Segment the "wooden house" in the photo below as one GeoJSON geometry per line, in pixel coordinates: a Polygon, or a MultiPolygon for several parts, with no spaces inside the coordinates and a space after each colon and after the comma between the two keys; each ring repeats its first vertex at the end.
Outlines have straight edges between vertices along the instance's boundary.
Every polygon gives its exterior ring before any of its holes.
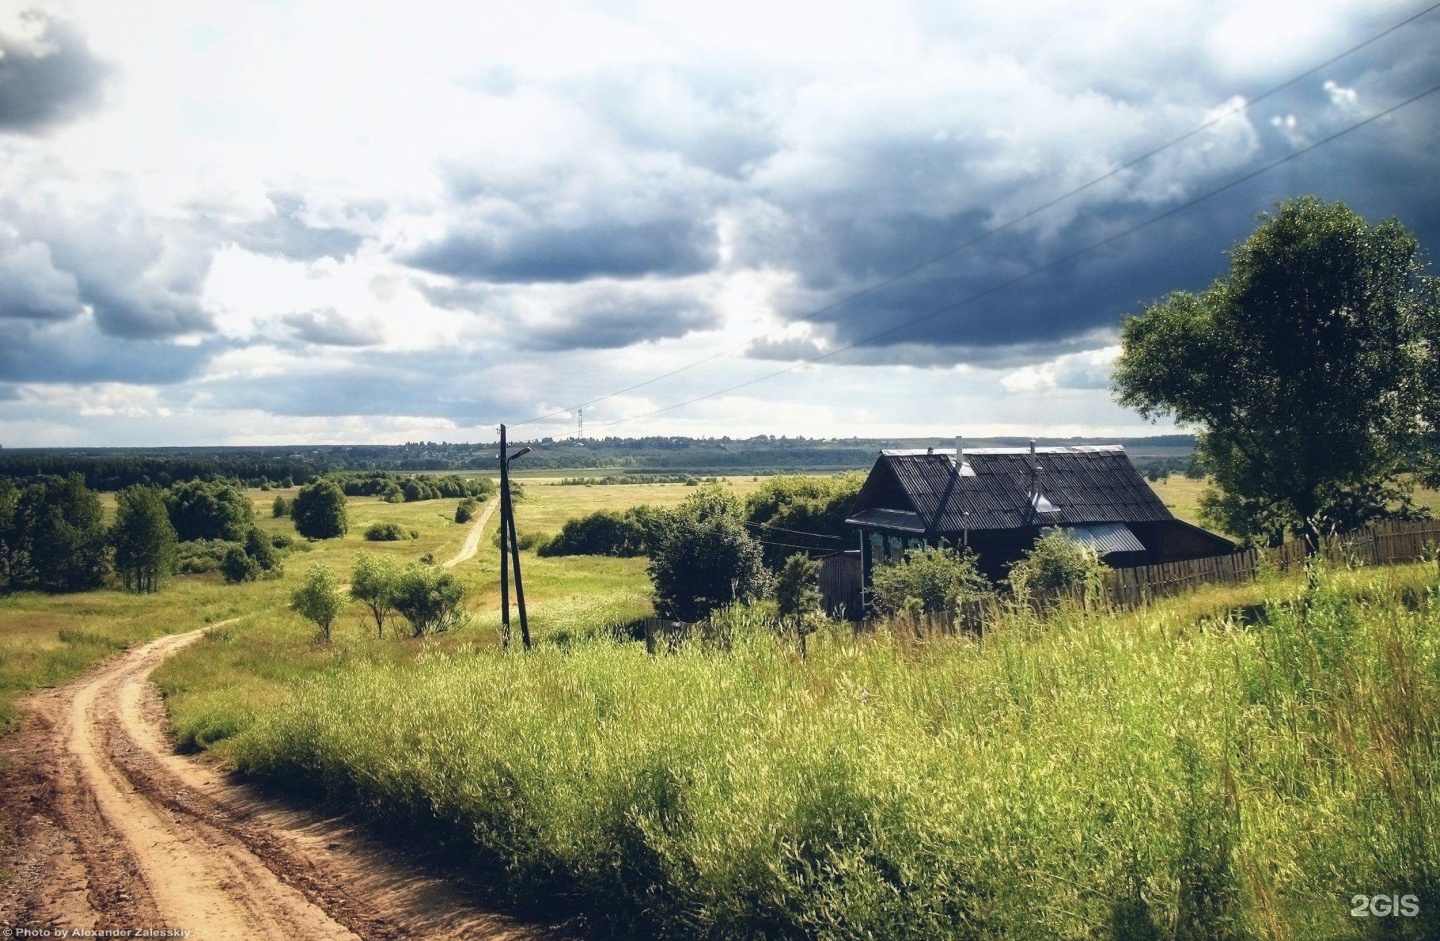
{"type": "Polygon", "coordinates": [[[1230,553],[1235,545],[1222,537],[1174,517],[1130,461],[1121,446],[965,449],[957,439],[957,449],[887,450],[880,455],[863,486],[847,522],[859,529],[864,583],[868,586],[873,564],[899,560],[907,549],[940,544],[973,549],[983,572],[996,581],[1048,531],[1056,528],[1095,550],[1106,564],[1117,567],[1176,561],[1230,553]]]}

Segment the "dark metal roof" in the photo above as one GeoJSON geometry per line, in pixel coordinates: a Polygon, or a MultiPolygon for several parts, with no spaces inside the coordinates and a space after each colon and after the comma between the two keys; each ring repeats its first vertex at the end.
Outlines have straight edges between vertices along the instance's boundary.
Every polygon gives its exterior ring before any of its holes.
{"type": "Polygon", "coordinates": [[[1101,557],[1112,553],[1145,552],[1147,548],[1124,523],[1091,523],[1058,527],[1058,529],[1080,544],[1093,550],[1101,557]]]}
{"type": "Polygon", "coordinates": [[[880,508],[915,511],[933,536],[966,531],[1093,523],[1162,521],[1174,519],[1119,446],[1037,448],[1033,465],[1027,448],[1004,448],[965,450],[963,473],[956,475],[954,450],[882,452],[858,498],[853,517],[865,510],[880,508]],[[1034,505],[1037,493],[1054,506],[1055,512],[1037,512],[1034,505]]]}

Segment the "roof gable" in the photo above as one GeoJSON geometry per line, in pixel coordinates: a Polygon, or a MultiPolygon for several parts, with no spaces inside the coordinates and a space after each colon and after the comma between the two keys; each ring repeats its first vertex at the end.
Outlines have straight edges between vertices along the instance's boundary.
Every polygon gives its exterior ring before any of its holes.
{"type": "Polygon", "coordinates": [[[883,451],[857,500],[856,511],[880,507],[916,511],[930,534],[956,533],[965,530],[1013,529],[1032,526],[1171,520],[1173,516],[1144,480],[1120,446],[1037,448],[1033,465],[1028,448],[967,449],[964,462],[974,474],[956,475],[954,451],[883,451]],[[1036,503],[1043,509],[1046,500],[1056,512],[1037,512],[1036,503]]]}

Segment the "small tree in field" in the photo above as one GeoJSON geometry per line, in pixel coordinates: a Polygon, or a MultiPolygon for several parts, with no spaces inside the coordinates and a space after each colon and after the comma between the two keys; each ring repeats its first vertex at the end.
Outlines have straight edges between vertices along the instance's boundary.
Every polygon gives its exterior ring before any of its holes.
{"type": "Polygon", "coordinates": [[[325,539],[343,536],[348,530],[348,518],[346,510],[346,498],[341,488],[334,481],[322,478],[314,483],[302,488],[291,505],[291,516],[297,532],[304,537],[312,539],[325,539]]]}
{"type": "Polygon", "coordinates": [[[282,495],[277,495],[272,505],[272,516],[275,518],[281,518],[289,515],[291,509],[290,502],[282,495]]]}
{"type": "Polygon", "coordinates": [[[177,555],[177,536],[160,492],[154,488],[135,485],[118,493],[116,516],[110,531],[110,542],[114,550],[114,567],[126,588],[139,592],[155,592],[162,578],[174,571],[177,555]]]}
{"type": "Polygon", "coordinates": [[[1103,579],[1106,568],[1094,551],[1080,544],[1060,530],[1056,530],[1039,539],[1026,556],[1011,568],[1008,580],[1015,595],[1023,599],[1042,599],[1089,592],[1098,588],[1103,579]]]}
{"type": "Polygon", "coordinates": [[[384,624],[389,615],[395,612],[394,601],[401,571],[398,562],[391,556],[372,553],[363,553],[357,558],[352,575],[350,587],[350,597],[364,604],[371,614],[377,629],[377,637],[383,637],[384,624]]]}
{"type": "Polygon", "coordinates": [[[926,547],[907,552],[903,561],[894,564],[877,566],[872,573],[872,604],[881,615],[891,616],[914,610],[932,613],[951,611],[964,599],[980,597],[991,592],[989,583],[976,567],[976,555],[945,548],[926,547]]]}
{"type": "Polygon", "coordinates": [[[241,545],[231,545],[225,552],[220,564],[220,570],[225,580],[230,583],[239,583],[253,581],[259,578],[262,570],[260,563],[249,555],[241,545]]]}
{"type": "Polygon", "coordinates": [[[325,564],[314,564],[307,570],[303,583],[292,593],[290,606],[295,612],[316,625],[323,639],[328,643],[331,638],[332,625],[343,609],[344,599],[335,573],[325,564]]]}
{"type": "Polygon", "coordinates": [[[463,607],[464,588],[452,574],[440,568],[420,563],[412,563],[398,574],[391,597],[391,603],[395,611],[409,622],[414,638],[446,631],[463,623],[466,617],[463,607]]]}
{"type": "Polygon", "coordinates": [[[673,522],[660,546],[654,550],[648,569],[655,591],[657,611],[664,617],[691,622],[701,620],[717,608],[733,602],[745,603],[763,597],[769,589],[770,579],[759,544],[736,517],[725,511],[706,517],[685,515],[673,522]]]}
{"type": "Polygon", "coordinates": [[[775,598],[782,628],[792,629],[799,638],[802,656],[806,652],[806,636],[813,631],[816,623],[821,617],[821,600],[818,585],[820,565],[803,552],[790,555],[775,579],[775,598]]]}

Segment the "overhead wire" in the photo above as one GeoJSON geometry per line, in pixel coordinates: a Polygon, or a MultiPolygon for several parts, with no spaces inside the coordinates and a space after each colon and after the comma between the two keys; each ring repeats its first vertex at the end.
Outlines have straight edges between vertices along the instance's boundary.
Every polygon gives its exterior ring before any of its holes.
{"type": "MultiPolygon", "coordinates": [[[[812,319],[835,310],[951,257],[1095,187],[1181,143],[1266,100],[1405,27],[1440,7],[1439,1],[1423,9],[1275,86],[1214,113],[1210,118],[1188,131],[1136,156],[1083,184],[948,249],[801,316],[797,319],[812,319]]],[[[565,408],[558,409],[509,425],[517,427],[563,416],[656,383],[746,348],[770,332],[738,344],[629,386],[565,408]]]]}
{"type": "Polygon", "coordinates": [[[1436,85],[1326,137],[1247,173],[1203,194],[1129,227],[984,290],[911,319],[816,355],[799,360],[781,369],[696,397],[636,415],[601,423],[597,427],[611,427],[665,413],[746,388],[826,359],[932,319],[994,294],[1126,237],[1191,208],[1387,116],[1440,90],[1440,85],[1436,85]]]}

